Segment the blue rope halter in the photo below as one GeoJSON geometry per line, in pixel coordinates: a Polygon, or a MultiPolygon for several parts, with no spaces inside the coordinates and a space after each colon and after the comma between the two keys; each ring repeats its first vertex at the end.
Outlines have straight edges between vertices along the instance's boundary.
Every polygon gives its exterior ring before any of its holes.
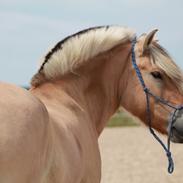
{"type": "Polygon", "coordinates": [[[151,92],[149,88],[147,88],[144,81],[141,73],[136,63],[136,61],[135,50],[134,50],[136,42],[136,36],[132,41],[131,54],[132,60],[132,64],[136,72],[138,78],[145,94],[146,98],[146,106],[147,120],[149,127],[150,132],[161,145],[165,151],[168,159],[168,172],[171,174],[174,170],[174,163],[171,155],[170,146],[170,140],[172,133],[172,126],[176,119],[176,112],[182,109],[183,109],[183,105],[179,106],[175,106],[170,103],[162,98],[157,96],[151,92]],[[151,115],[150,104],[150,97],[152,97],[157,101],[158,101],[163,104],[168,106],[169,107],[174,109],[169,124],[169,128],[167,142],[167,147],[155,132],[152,127],[151,115]]]}

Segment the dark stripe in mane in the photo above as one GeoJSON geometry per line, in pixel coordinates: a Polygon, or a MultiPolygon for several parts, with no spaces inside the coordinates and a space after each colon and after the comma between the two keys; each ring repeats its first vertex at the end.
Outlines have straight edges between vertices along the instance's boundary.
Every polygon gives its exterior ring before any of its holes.
{"type": "Polygon", "coordinates": [[[48,61],[54,53],[61,49],[62,49],[62,45],[71,38],[78,36],[79,36],[92,30],[98,30],[96,29],[106,28],[106,30],[110,27],[108,26],[95,26],[97,27],[93,27],[86,29],[83,30],[69,36],[68,36],[56,44],[55,47],[52,48],[51,51],[49,51],[45,57],[44,61],[41,66],[39,70],[39,73],[42,69],[43,71],[44,66],[48,61]]]}

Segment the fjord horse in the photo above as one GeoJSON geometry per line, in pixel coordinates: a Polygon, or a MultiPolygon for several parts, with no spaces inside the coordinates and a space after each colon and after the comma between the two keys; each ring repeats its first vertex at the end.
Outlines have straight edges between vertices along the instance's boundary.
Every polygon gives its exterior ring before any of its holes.
{"type": "MultiPolygon", "coordinates": [[[[0,85],[0,170],[0,183],[99,183],[101,178],[101,162],[98,142],[98,138],[111,115],[121,106],[131,113],[139,118],[142,122],[146,123],[146,99],[131,62],[131,42],[135,35],[131,29],[118,26],[106,26],[102,27],[91,28],[80,32],[66,38],[55,46],[43,59],[39,70],[33,77],[31,83],[31,89],[28,91],[10,84],[2,83],[0,85]]],[[[135,48],[137,63],[146,84],[154,94],[163,98],[176,105],[183,103],[183,76],[181,71],[168,54],[154,39],[155,30],[138,38],[135,48]]],[[[150,102],[152,118],[152,127],[167,135],[168,119],[171,112],[170,108],[163,106],[151,97],[150,102]]],[[[183,142],[183,124],[182,115],[178,115],[177,119],[179,123],[175,121],[174,126],[176,130],[172,135],[171,139],[175,142],[183,142]]]]}

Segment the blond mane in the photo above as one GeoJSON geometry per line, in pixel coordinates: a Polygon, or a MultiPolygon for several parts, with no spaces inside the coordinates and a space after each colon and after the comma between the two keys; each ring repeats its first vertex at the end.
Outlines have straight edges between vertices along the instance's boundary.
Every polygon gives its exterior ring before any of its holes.
{"type": "Polygon", "coordinates": [[[151,44],[149,51],[152,58],[151,61],[152,64],[154,64],[162,70],[175,84],[180,91],[183,92],[183,75],[182,71],[175,63],[166,50],[160,45],[156,42],[153,42],[153,44],[151,44]]]}
{"type": "Polygon", "coordinates": [[[42,63],[39,69],[38,73],[35,74],[32,79],[31,84],[35,86],[40,84],[46,80],[53,79],[64,75],[67,73],[72,72],[81,65],[85,62],[101,53],[109,50],[118,45],[126,42],[127,41],[132,40],[135,34],[131,29],[119,26],[103,26],[101,27],[96,27],[87,29],[79,32],[66,38],[58,43],[57,43],[55,47],[51,49],[51,51],[47,53],[47,55],[42,59],[42,63]]]}
{"type": "MultiPolygon", "coordinates": [[[[54,79],[62,76],[70,72],[72,72],[84,63],[101,53],[107,51],[120,44],[124,43],[133,39],[135,35],[134,31],[128,28],[119,26],[103,26],[99,27],[96,27],[83,30],[77,33],[67,37],[61,41],[56,44],[46,55],[42,60],[40,67],[37,73],[33,77],[31,81],[32,86],[36,86],[50,79],[54,79]]],[[[166,50],[156,42],[153,42],[150,47],[149,51],[151,58],[151,63],[159,67],[175,84],[179,90],[183,92],[183,75],[180,69],[175,63],[166,50]]]]}

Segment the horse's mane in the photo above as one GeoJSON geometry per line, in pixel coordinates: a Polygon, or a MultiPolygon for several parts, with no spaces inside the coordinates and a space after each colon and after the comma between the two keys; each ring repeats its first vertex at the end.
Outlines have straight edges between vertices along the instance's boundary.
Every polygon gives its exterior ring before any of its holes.
{"type": "Polygon", "coordinates": [[[43,59],[40,67],[38,72],[33,76],[31,83],[34,86],[41,84],[44,80],[56,78],[73,71],[80,66],[85,62],[101,53],[109,50],[118,45],[126,42],[133,39],[135,33],[131,29],[119,26],[103,26],[99,27],[95,27],[84,30],[72,35],[67,37],[61,41],[56,44],[46,55],[43,59]]]}
{"type": "Polygon", "coordinates": [[[152,59],[151,60],[151,64],[154,64],[164,72],[175,84],[180,91],[183,92],[183,75],[182,70],[178,67],[170,56],[168,52],[160,45],[156,42],[152,42],[154,43],[150,45],[149,52],[152,59]]]}
{"type": "MultiPolygon", "coordinates": [[[[33,77],[31,82],[32,86],[36,86],[50,79],[54,79],[62,76],[70,72],[74,72],[74,70],[81,66],[81,65],[99,54],[109,50],[118,45],[126,42],[130,40],[130,41],[134,38],[135,34],[131,29],[119,26],[101,26],[99,27],[95,27],[83,30],[79,32],[67,37],[61,41],[56,44],[46,55],[42,60],[40,67],[37,73],[33,77]]],[[[183,77],[182,72],[169,55],[167,51],[160,45],[156,42],[152,42],[154,43],[150,45],[149,51],[151,58],[151,63],[159,67],[176,85],[183,92],[183,77]]]]}

